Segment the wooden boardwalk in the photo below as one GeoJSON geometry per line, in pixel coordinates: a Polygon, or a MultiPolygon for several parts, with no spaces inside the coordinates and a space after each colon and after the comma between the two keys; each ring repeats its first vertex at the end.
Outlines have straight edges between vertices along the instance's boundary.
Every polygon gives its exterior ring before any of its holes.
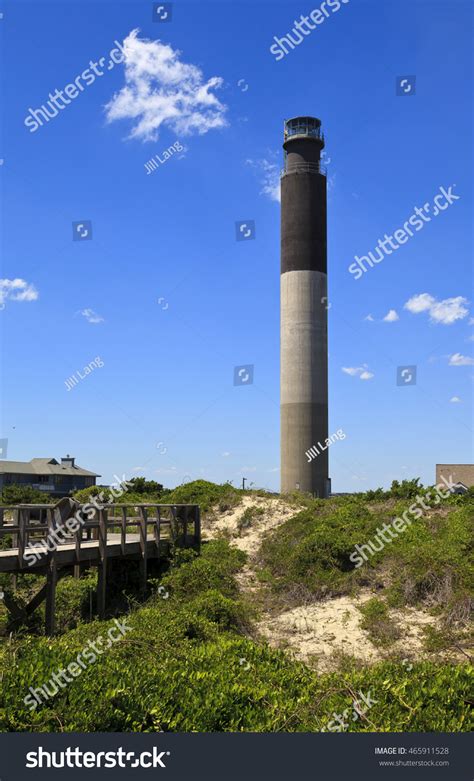
{"type": "MultiPolygon", "coordinates": [[[[12,507],[0,506],[0,573],[45,575],[47,581],[23,612],[28,615],[46,599],[46,633],[54,634],[56,585],[59,578],[72,572],[77,578],[81,572],[91,567],[98,567],[97,605],[99,617],[104,619],[106,612],[107,578],[107,560],[123,560],[125,567],[127,561],[135,560],[139,562],[141,590],[145,593],[147,581],[147,562],[151,559],[167,559],[174,547],[188,547],[199,549],[201,536],[199,507],[195,505],[168,505],[146,504],[135,505],[109,504],[91,510],[91,504],[80,505],[69,500],[62,500],[56,505],[19,505],[12,507]]],[[[5,593],[5,603],[8,609],[14,612],[14,601],[5,593]]]]}

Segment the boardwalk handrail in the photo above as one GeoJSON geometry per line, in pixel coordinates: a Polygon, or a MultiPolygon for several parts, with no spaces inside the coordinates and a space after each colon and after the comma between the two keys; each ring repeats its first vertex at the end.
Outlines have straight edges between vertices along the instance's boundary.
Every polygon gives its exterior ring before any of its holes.
{"type": "Polygon", "coordinates": [[[142,555],[146,556],[145,543],[149,542],[148,532],[152,529],[152,538],[158,551],[162,540],[183,547],[200,547],[200,521],[199,506],[187,504],[129,503],[112,503],[94,506],[87,502],[75,507],[75,512],[65,519],[58,521],[54,514],[55,504],[34,505],[30,504],[12,505],[0,505],[0,541],[7,536],[12,535],[11,550],[18,550],[18,570],[27,569],[23,560],[32,556],[32,552],[44,547],[44,555],[60,550],[63,545],[75,543],[76,557],[79,561],[83,542],[98,540],[100,549],[106,543],[109,529],[120,535],[121,552],[124,556],[127,539],[127,530],[135,528],[139,538],[142,555]],[[4,511],[13,511],[17,518],[12,522],[5,522],[4,511]],[[39,512],[39,518],[33,519],[32,514],[39,512]]]}
{"type": "Polygon", "coordinates": [[[84,504],[58,505],[0,505],[0,572],[8,572],[13,575],[26,572],[46,574],[46,584],[25,608],[25,614],[35,609],[45,599],[45,630],[47,635],[54,635],[56,586],[58,580],[72,566],[76,577],[86,568],[98,566],[97,607],[99,618],[106,617],[107,563],[110,558],[127,560],[135,558],[139,560],[141,591],[146,592],[148,559],[166,557],[174,547],[190,547],[199,550],[201,541],[200,510],[198,505],[182,504],[134,503],[93,505],[92,501],[84,504]],[[1,541],[11,535],[11,547],[6,549],[1,541]],[[14,518],[5,520],[5,511],[13,511],[14,518]],[[137,529],[133,535],[126,536],[131,528],[137,529]]]}

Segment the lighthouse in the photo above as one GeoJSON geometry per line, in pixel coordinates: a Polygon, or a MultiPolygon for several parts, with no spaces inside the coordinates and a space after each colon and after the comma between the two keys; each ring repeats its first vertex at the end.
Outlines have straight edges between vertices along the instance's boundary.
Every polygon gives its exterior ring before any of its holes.
{"type": "Polygon", "coordinates": [[[325,499],[330,493],[328,448],[320,449],[318,443],[324,445],[328,435],[328,371],[327,326],[328,299],[327,294],[327,202],[326,175],[321,163],[321,153],[324,147],[324,139],[319,118],[303,116],[286,120],[284,124],[284,167],[281,178],[281,371],[280,379],[281,405],[281,492],[300,490],[325,499]],[[306,452],[316,445],[318,456],[309,460],[306,452]]]}

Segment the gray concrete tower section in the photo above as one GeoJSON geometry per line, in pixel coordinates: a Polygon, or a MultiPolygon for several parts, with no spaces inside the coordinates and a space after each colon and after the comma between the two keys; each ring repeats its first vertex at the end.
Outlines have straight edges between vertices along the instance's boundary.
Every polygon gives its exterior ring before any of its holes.
{"type": "Polygon", "coordinates": [[[330,490],[327,438],[328,432],[327,302],[327,274],[326,177],[319,161],[324,144],[320,120],[312,117],[299,117],[285,121],[284,144],[285,163],[281,182],[281,492],[300,490],[321,497],[328,497],[330,490]],[[313,447],[312,455],[306,454],[313,447]]]}

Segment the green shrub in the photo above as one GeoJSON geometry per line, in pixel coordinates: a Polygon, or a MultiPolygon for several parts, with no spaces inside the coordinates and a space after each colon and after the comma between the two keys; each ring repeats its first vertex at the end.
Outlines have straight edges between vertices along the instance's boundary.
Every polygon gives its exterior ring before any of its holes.
{"type": "Polygon", "coordinates": [[[401,516],[410,504],[406,499],[375,507],[356,497],[341,497],[317,503],[293,517],[267,535],[260,550],[260,563],[272,577],[270,582],[273,593],[283,595],[287,605],[293,593],[295,603],[312,595],[314,599],[348,593],[365,585],[384,586],[389,604],[396,606],[423,604],[443,611],[447,623],[466,622],[471,607],[470,586],[474,580],[472,550],[473,502],[468,500],[461,505],[440,505],[413,521],[398,537],[387,543],[357,569],[350,558],[356,544],[363,544],[375,539],[377,529],[401,516]]]}
{"type": "Polygon", "coordinates": [[[252,522],[258,517],[264,516],[265,509],[261,507],[254,507],[247,507],[238,521],[237,526],[238,531],[241,532],[245,529],[252,527],[252,522]]]}
{"type": "Polygon", "coordinates": [[[45,492],[35,489],[27,485],[12,484],[3,486],[1,493],[1,503],[5,505],[28,504],[47,504],[53,502],[53,500],[50,495],[45,492]]]}
{"type": "Polygon", "coordinates": [[[204,513],[210,510],[213,506],[218,505],[219,511],[222,512],[233,507],[242,500],[242,492],[234,487],[229,483],[220,485],[203,480],[198,480],[178,486],[169,493],[166,498],[166,503],[173,504],[198,504],[204,513]]]}
{"type": "Polygon", "coordinates": [[[375,645],[381,645],[385,646],[389,645],[401,637],[401,633],[400,629],[394,621],[390,618],[387,606],[384,602],[376,598],[372,598],[358,608],[362,614],[363,618],[360,624],[361,628],[368,632],[370,638],[375,645]]]}
{"type": "MultiPolygon", "coordinates": [[[[374,534],[378,520],[360,500],[352,499],[325,503],[321,499],[310,509],[304,510],[284,523],[266,537],[260,551],[261,564],[269,570],[274,577],[273,590],[287,594],[296,587],[303,587],[303,593],[309,592],[317,598],[348,593],[353,589],[354,584],[367,577],[367,569],[356,570],[349,557],[356,543],[363,541],[374,534]]],[[[368,568],[372,566],[369,561],[368,568]]]]}

